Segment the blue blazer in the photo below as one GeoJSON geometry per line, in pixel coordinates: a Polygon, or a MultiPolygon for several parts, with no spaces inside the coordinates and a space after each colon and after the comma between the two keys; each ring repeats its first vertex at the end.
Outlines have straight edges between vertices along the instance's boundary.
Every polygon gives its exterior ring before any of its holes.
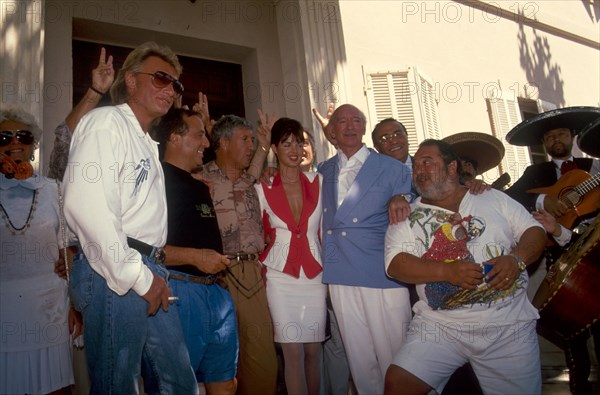
{"type": "Polygon", "coordinates": [[[337,155],[319,165],[319,171],[323,176],[322,199],[323,206],[322,229],[322,258],[324,270],[323,283],[378,288],[396,288],[405,286],[386,276],[384,268],[384,240],[389,222],[387,208],[388,202],[393,195],[411,193],[411,178],[409,168],[394,158],[379,154],[372,150],[370,154],[360,170],[346,197],[338,209],[337,204],[339,164],[339,155],[337,155]]]}

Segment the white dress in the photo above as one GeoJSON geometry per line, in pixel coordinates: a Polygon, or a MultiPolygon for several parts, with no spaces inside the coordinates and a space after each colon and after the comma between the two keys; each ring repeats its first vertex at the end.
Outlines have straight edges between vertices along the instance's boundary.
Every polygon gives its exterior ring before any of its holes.
{"type": "Polygon", "coordinates": [[[261,262],[267,267],[266,278],[266,293],[274,327],[274,341],[280,343],[300,343],[321,342],[325,340],[326,311],[326,285],[322,283],[321,248],[318,234],[321,215],[320,177],[315,173],[305,173],[303,180],[304,205],[299,225],[291,217],[291,211],[279,179],[275,177],[271,189],[264,184],[256,185],[266,232],[270,234],[270,243],[260,257],[261,262]],[[291,274],[290,264],[299,262],[303,265],[310,261],[312,266],[296,266],[297,273],[291,274]],[[308,241],[301,248],[297,240],[308,241]],[[305,268],[313,274],[306,277],[305,268]]]}
{"type": "Polygon", "coordinates": [[[68,326],[68,309],[67,282],[54,274],[54,264],[58,257],[58,248],[60,239],[57,185],[55,181],[35,175],[26,180],[7,179],[0,173],[1,228],[0,233],[0,322],[2,334],[0,338],[0,393],[47,393],[73,384],[71,348],[68,326]]]}

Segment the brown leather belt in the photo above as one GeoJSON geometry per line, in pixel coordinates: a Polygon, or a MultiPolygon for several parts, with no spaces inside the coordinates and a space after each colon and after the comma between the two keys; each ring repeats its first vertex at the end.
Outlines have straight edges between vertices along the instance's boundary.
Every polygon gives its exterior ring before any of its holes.
{"type": "Polygon", "coordinates": [[[259,256],[259,254],[255,253],[234,253],[232,254],[228,254],[226,255],[228,259],[233,260],[243,260],[254,261],[258,260],[259,256]]]}
{"type": "Polygon", "coordinates": [[[206,285],[211,285],[216,283],[218,278],[215,276],[210,276],[202,277],[190,275],[184,275],[170,272],[169,279],[172,279],[182,281],[186,281],[194,283],[198,283],[206,285]]]}

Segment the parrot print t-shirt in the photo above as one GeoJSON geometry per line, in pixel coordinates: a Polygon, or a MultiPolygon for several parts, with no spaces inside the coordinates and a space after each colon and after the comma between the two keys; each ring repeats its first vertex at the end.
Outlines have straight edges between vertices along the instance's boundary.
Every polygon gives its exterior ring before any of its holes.
{"type": "MultiPolygon", "coordinates": [[[[407,220],[397,225],[390,225],[386,235],[385,260],[387,268],[392,260],[398,253],[405,252],[422,258],[431,259],[448,263],[457,260],[475,262],[482,265],[486,274],[491,268],[486,262],[498,256],[509,254],[527,228],[540,225],[521,205],[501,192],[491,190],[479,195],[466,194],[460,204],[459,211],[455,213],[442,208],[422,203],[419,197],[411,206],[411,214],[407,220]]],[[[538,318],[537,310],[531,305],[527,298],[528,275],[524,270],[508,290],[496,290],[483,283],[475,290],[464,289],[448,282],[433,282],[417,285],[419,300],[414,306],[414,310],[441,320],[460,320],[471,317],[479,322],[510,323],[538,318]]]]}

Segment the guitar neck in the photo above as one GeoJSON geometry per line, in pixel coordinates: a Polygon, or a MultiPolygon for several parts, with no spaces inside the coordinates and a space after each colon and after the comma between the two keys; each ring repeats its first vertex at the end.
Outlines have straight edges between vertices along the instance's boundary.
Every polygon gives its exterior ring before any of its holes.
{"type": "Polygon", "coordinates": [[[583,182],[573,189],[577,192],[578,196],[582,196],[589,192],[595,188],[600,185],[600,173],[599,173],[594,176],[583,182]]]}

